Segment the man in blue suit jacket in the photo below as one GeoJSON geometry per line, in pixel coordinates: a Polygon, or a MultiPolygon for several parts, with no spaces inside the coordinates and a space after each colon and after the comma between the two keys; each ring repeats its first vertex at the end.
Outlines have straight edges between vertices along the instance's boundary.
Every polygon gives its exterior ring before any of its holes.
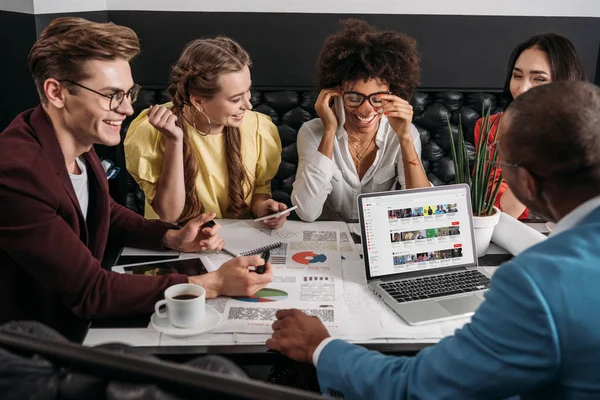
{"type": "Polygon", "coordinates": [[[506,180],[519,200],[539,214],[559,223],[550,238],[522,253],[512,261],[505,264],[495,273],[485,301],[474,314],[471,322],[451,336],[411,357],[386,356],[339,340],[333,340],[317,318],[309,317],[297,310],[281,310],[273,327],[274,333],[266,345],[299,361],[312,362],[316,365],[320,387],[324,393],[339,395],[352,399],[492,399],[520,395],[522,399],[600,399],[600,210],[600,88],[585,82],[560,82],[537,87],[518,97],[504,114],[498,149],[506,180]]]}

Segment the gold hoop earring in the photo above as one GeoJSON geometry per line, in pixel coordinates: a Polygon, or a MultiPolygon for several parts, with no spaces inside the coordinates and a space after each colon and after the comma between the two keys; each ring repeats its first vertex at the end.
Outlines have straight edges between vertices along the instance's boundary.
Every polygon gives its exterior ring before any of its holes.
{"type": "Polygon", "coordinates": [[[204,115],[208,122],[209,128],[207,133],[205,134],[201,133],[196,127],[195,121],[196,117],[197,109],[196,107],[193,107],[192,124],[193,128],[202,136],[206,136],[210,134],[211,130],[211,123],[210,119],[206,113],[204,111],[200,110],[200,112],[204,115]]]}

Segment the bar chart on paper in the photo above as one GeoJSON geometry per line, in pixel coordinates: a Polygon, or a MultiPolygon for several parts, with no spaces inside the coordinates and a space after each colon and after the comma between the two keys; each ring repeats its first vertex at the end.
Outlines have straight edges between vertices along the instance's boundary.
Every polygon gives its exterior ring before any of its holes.
{"type": "Polygon", "coordinates": [[[288,298],[288,293],[284,291],[278,289],[264,288],[255,293],[253,296],[243,297],[234,297],[235,300],[246,302],[271,302],[284,300],[288,298]]]}

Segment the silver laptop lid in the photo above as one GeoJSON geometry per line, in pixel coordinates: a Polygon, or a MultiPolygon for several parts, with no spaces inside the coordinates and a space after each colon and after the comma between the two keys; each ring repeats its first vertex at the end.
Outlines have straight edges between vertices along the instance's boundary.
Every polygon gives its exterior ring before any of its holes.
{"type": "Polygon", "coordinates": [[[386,278],[402,278],[425,272],[434,272],[463,267],[477,266],[477,261],[469,189],[467,184],[459,184],[436,187],[364,194],[358,195],[358,207],[367,280],[386,278]]]}

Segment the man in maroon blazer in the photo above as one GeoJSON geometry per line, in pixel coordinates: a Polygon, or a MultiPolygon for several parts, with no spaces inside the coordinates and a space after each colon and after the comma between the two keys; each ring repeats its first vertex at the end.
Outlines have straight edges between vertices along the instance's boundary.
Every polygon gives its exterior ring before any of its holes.
{"type": "Polygon", "coordinates": [[[132,104],[140,88],[133,83],[129,62],[139,51],[138,37],[131,29],[109,23],[100,24],[77,18],[61,18],[52,22],[42,33],[30,52],[29,62],[42,105],[19,114],[0,137],[0,323],[12,320],[34,319],[53,327],[73,339],[89,319],[151,314],[155,302],[162,298],[165,289],[174,284],[188,282],[202,285],[207,291],[207,297],[253,294],[272,280],[270,265],[263,276],[249,271],[249,266],[263,265],[259,256],[237,258],[223,265],[218,271],[200,276],[170,275],[152,277],[116,274],[102,269],[100,264],[108,239],[117,244],[153,249],[175,249],[181,251],[222,248],[223,242],[218,234],[219,226],[201,229],[202,224],[215,216],[204,213],[180,229],[168,223],[147,220],[114,202],[109,196],[105,173],[93,148],[93,144],[116,145],[120,140],[120,127],[126,116],[133,114],[132,104]]]}

